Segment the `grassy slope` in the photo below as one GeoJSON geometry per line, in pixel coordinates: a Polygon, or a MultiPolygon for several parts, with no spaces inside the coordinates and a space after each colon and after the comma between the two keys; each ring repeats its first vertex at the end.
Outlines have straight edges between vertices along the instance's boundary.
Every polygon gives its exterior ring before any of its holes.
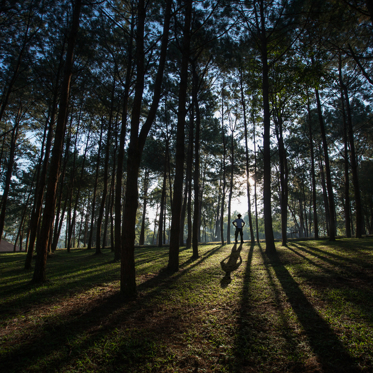
{"type": "MultiPolygon", "coordinates": [[[[220,262],[228,262],[232,246],[206,245],[200,247],[200,259],[190,261],[191,251],[182,249],[180,255],[181,270],[173,275],[161,270],[167,265],[168,249],[140,248],[136,254],[139,296],[137,301],[122,303],[119,292],[119,263],[112,263],[112,254],[105,250],[105,255],[95,256],[87,250],[59,251],[48,260],[48,276],[51,281],[42,287],[29,284],[32,273],[23,270],[24,254],[0,254],[0,368],[2,372],[150,372],[268,372],[272,371],[335,372],[373,371],[373,239],[367,238],[362,240],[342,239],[333,244],[326,241],[300,241],[291,243],[288,248],[278,247],[278,257],[268,258],[264,253],[265,247],[243,245],[241,252],[242,263],[231,275],[231,282],[223,273],[220,262]]],[[[230,264],[240,263],[237,251],[231,258],[230,264]]]]}

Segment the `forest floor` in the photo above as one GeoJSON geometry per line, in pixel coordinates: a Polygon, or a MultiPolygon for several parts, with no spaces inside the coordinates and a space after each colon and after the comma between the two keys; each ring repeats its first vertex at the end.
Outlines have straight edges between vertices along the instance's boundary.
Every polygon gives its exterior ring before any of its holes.
{"type": "Polygon", "coordinates": [[[271,372],[373,372],[373,238],[359,239],[340,239],[332,243],[325,241],[293,241],[286,247],[277,246],[278,255],[269,258],[265,253],[265,245],[251,247],[247,242],[242,247],[230,245],[200,245],[198,259],[191,261],[191,250],[180,249],[180,270],[172,275],[164,270],[168,260],[168,248],[145,247],[136,249],[138,297],[135,301],[123,302],[120,293],[119,280],[120,264],[113,262],[113,255],[108,249],[98,256],[87,250],[75,249],[69,254],[64,250],[59,250],[48,259],[47,267],[48,283],[36,286],[30,283],[32,272],[23,270],[25,253],[0,254],[0,372],[271,372]],[[221,264],[222,260],[232,271],[229,278],[225,276],[221,264]]]}

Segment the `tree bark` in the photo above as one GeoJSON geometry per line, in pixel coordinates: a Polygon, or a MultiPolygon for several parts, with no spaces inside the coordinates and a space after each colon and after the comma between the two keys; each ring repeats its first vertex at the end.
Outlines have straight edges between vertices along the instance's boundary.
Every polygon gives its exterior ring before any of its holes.
{"type": "Polygon", "coordinates": [[[233,192],[234,171],[234,130],[232,126],[231,127],[231,168],[230,183],[228,201],[228,214],[227,219],[228,217],[227,226],[227,244],[231,243],[230,235],[230,231],[231,227],[230,228],[231,222],[231,204],[233,192]]]}
{"type": "Polygon", "coordinates": [[[154,87],[153,100],[146,120],[142,127],[139,135],[139,127],[142,105],[142,99],[144,87],[144,33],[145,13],[144,0],[139,0],[138,5],[138,21],[136,41],[137,49],[137,78],[135,90],[135,94],[132,111],[130,141],[128,150],[127,173],[127,182],[125,206],[123,221],[124,234],[123,241],[123,248],[121,258],[121,293],[125,299],[131,299],[137,296],[135,269],[134,250],[136,215],[138,204],[138,175],[141,157],[147,136],[154,120],[160,99],[163,76],[167,51],[169,27],[171,14],[171,0],[167,0],[164,24],[160,57],[154,87]]]}
{"type": "Polygon", "coordinates": [[[340,83],[343,90],[345,99],[347,112],[348,134],[348,138],[350,145],[351,160],[352,178],[354,189],[355,202],[356,216],[356,237],[361,239],[363,232],[364,228],[363,221],[363,216],[361,202],[361,198],[359,182],[358,173],[358,165],[356,159],[354,140],[351,109],[349,99],[348,91],[347,87],[344,83],[342,77],[341,66],[340,69],[340,83]]]}
{"type": "Polygon", "coordinates": [[[313,138],[311,118],[311,113],[309,101],[309,97],[307,97],[308,115],[308,121],[309,137],[310,147],[311,163],[311,167],[312,189],[312,195],[313,213],[314,231],[315,239],[319,238],[318,222],[317,209],[316,187],[315,170],[315,160],[314,151],[313,138]]]}
{"type": "Polygon", "coordinates": [[[245,156],[246,178],[246,184],[248,204],[248,214],[250,234],[251,244],[253,245],[255,242],[251,212],[251,201],[250,184],[249,177],[250,179],[249,166],[249,160],[248,137],[248,132],[246,114],[246,106],[244,97],[243,82],[242,69],[240,72],[240,85],[241,99],[241,103],[243,110],[244,133],[245,139],[245,156]]]}
{"type": "Polygon", "coordinates": [[[223,180],[222,191],[221,211],[220,220],[220,228],[221,244],[223,245],[225,244],[224,239],[224,219],[225,201],[226,179],[226,141],[224,123],[224,88],[223,86],[222,93],[222,106],[221,117],[222,139],[223,146],[222,165],[223,180]]]}
{"type": "Polygon", "coordinates": [[[101,237],[102,225],[104,214],[105,206],[107,202],[108,187],[109,171],[109,167],[110,147],[112,127],[113,115],[114,106],[115,86],[115,73],[114,71],[113,83],[113,87],[111,97],[111,104],[109,116],[107,137],[104,167],[104,177],[103,181],[104,185],[99,213],[97,222],[96,235],[96,249],[95,254],[98,255],[102,253],[101,248],[101,237]]]}
{"type": "Polygon", "coordinates": [[[266,252],[269,254],[274,254],[276,250],[274,242],[274,238],[272,225],[271,192],[271,160],[270,137],[270,118],[269,95],[269,80],[268,76],[269,72],[267,49],[266,26],[262,0],[260,3],[261,50],[262,68],[262,83],[263,105],[264,118],[263,119],[264,128],[263,141],[264,163],[264,182],[263,193],[264,215],[266,246],[266,252]]]}
{"type": "Polygon", "coordinates": [[[144,187],[143,196],[143,206],[142,221],[140,234],[139,241],[139,245],[144,245],[145,239],[145,230],[146,216],[147,198],[149,179],[149,171],[145,169],[144,174],[144,180],[143,189],[144,187]]]}
{"type": "Polygon", "coordinates": [[[158,247],[162,247],[163,245],[163,233],[164,235],[163,226],[163,219],[166,206],[166,193],[167,171],[168,155],[169,149],[169,140],[167,135],[165,147],[166,145],[165,154],[165,160],[164,164],[163,177],[162,189],[160,207],[160,211],[158,225],[158,247]]]}
{"type": "Polygon", "coordinates": [[[328,192],[329,216],[329,241],[335,241],[336,230],[335,221],[335,206],[333,189],[330,169],[328,149],[326,137],[325,128],[322,112],[320,99],[319,92],[317,88],[315,88],[315,91],[317,103],[317,109],[320,127],[324,154],[325,167],[327,188],[328,192]]]}
{"type": "Polygon", "coordinates": [[[115,245],[114,260],[119,261],[121,257],[123,236],[122,235],[121,219],[122,213],[122,181],[123,175],[124,153],[125,140],[127,125],[127,119],[128,103],[131,81],[132,53],[134,33],[134,10],[132,10],[130,37],[128,43],[128,55],[126,77],[123,104],[121,128],[118,155],[118,159],[116,179],[115,200],[115,245]]]}
{"type": "Polygon", "coordinates": [[[16,143],[18,136],[19,125],[21,109],[22,106],[20,105],[17,116],[15,119],[15,124],[13,129],[10,147],[9,156],[8,166],[5,179],[5,184],[3,193],[1,206],[0,223],[0,243],[2,238],[3,232],[5,221],[7,201],[10,188],[11,180],[13,169],[15,154],[16,147],[16,143]]]}
{"type": "Polygon", "coordinates": [[[53,224],[54,216],[54,211],[56,199],[56,192],[63,148],[63,144],[66,127],[67,115],[72,74],[74,51],[79,25],[81,6],[81,0],[76,0],[74,6],[72,27],[68,42],[64,77],[62,87],[57,124],[56,129],[54,147],[53,147],[48,186],[46,197],[43,219],[42,232],[37,244],[37,250],[38,256],[36,262],[33,280],[35,282],[42,282],[46,281],[46,267],[47,253],[50,236],[50,229],[53,224]]]}
{"type": "Polygon", "coordinates": [[[194,206],[193,229],[193,253],[192,258],[195,259],[199,257],[198,247],[199,239],[200,215],[200,191],[199,184],[200,162],[200,156],[199,152],[200,146],[200,128],[201,122],[199,105],[198,100],[198,93],[199,79],[196,71],[196,67],[193,63],[193,106],[195,107],[196,119],[195,146],[195,153],[194,184],[194,206]]]}
{"type": "Polygon", "coordinates": [[[324,169],[321,156],[321,147],[319,150],[319,165],[321,177],[322,186],[324,203],[325,214],[326,228],[327,234],[329,237],[330,233],[330,212],[328,199],[326,186],[324,169]]]}
{"type": "MultiPolygon", "coordinates": [[[[344,99],[343,88],[341,88],[341,106],[343,121],[343,131],[344,153],[344,178],[345,176],[344,183],[344,202],[345,224],[346,236],[351,239],[351,231],[350,226],[351,228],[350,207],[350,198],[349,175],[349,167],[348,146],[347,127],[346,112],[345,114],[344,99]]],[[[341,80],[341,67],[339,70],[340,78],[341,80]]]]}
{"type": "Polygon", "coordinates": [[[178,115],[178,119],[176,139],[176,165],[174,185],[174,193],[172,205],[172,217],[169,256],[168,269],[174,272],[178,271],[179,267],[179,247],[180,225],[182,194],[184,167],[184,132],[186,112],[186,106],[188,79],[188,68],[190,52],[190,30],[193,0],[185,0],[185,20],[183,36],[182,56],[180,77],[179,94],[178,115]]]}
{"type": "Polygon", "coordinates": [[[276,128],[275,126],[278,143],[279,151],[280,173],[280,181],[281,189],[280,194],[281,216],[282,243],[282,246],[287,246],[287,235],[288,205],[288,174],[287,157],[283,139],[283,122],[282,117],[279,112],[275,120],[276,128]]]}
{"type": "Polygon", "coordinates": [[[85,164],[88,147],[90,136],[90,129],[88,132],[84,155],[83,158],[81,171],[80,178],[77,191],[75,197],[75,205],[74,203],[72,222],[69,228],[69,235],[68,242],[67,251],[69,251],[71,244],[71,240],[73,228],[75,226],[76,216],[79,200],[82,182],[85,169],[85,164]]]}
{"type": "MultiPolygon", "coordinates": [[[[87,250],[92,250],[93,232],[94,228],[95,212],[97,193],[98,180],[99,172],[99,166],[101,157],[102,137],[103,131],[103,127],[101,124],[100,137],[98,147],[97,161],[96,166],[95,180],[91,207],[92,207],[91,215],[90,232],[88,244],[87,250]]],[[[96,241],[96,245],[97,247],[97,243],[96,241]]]]}

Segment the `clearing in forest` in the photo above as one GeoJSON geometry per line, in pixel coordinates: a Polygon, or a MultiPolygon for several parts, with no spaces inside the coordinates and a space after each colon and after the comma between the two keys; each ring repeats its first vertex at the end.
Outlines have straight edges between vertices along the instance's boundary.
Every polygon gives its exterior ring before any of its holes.
{"type": "Polygon", "coordinates": [[[253,247],[246,243],[242,247],[230,245],[200,245],[200,258],[191,261],[191,250],[180,249],[180,272],[170,274],[163,270],[167,264],[168,248],[136,248],[136,257],[139,295],[137,300],[125,303],[121,299],[119,291],[120,263],[113,263],[111,251],[105,250],[102,256],[95,256],[90,250],[76,249],[69,254],[62,250],[57,251],[47,262],[49,283],[42,286],[30,285],[31,273],[23,270],[25,253],[0,254],[0,366],[2,372],[274,372],[352,372],[373,371],[373,239],[339,239],[333,243],[326,241],[293,241],[288,248],[277,246],[278,256],[267,258],[264,245],[253,247]],[[226,270],[229,262],[232,270],[230,280],[222,270],[221,262],[226,270]]]}

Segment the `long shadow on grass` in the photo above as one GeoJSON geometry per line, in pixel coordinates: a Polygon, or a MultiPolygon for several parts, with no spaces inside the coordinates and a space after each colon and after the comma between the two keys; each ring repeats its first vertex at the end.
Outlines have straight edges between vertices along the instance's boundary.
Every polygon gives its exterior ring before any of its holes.
{"type": "MultiPolygon", "coordinates": [[[[56,297],[67,295],[72,292],[86,290],[104,282],[110,282],[118,279],[120,270],[119,263],[115,264],[110,258],[112,253],[105,253],[99,256],[91,255],[92,251],[87,253],[87,249],[77,249],[68,254],[65,252],[57,252],[48,260],[47,267],[47,275],[49,282],[42,286],[33,284],[29,282],[33,272],[18,268],[12,268],[12,276],[9,276],[8,281],[11,284],[13,278],[18,280],[18,283],[14,285],[2,286],[0,290],[1,296],[3,300],[0,305],[0,309],[4,312],[12,314],[20,312],[20,309],[26,306],[29,310],[35,302],[39,304],[40,293],[44,293],[43,305],[47,305],[53,303],[56,297]],[[54,286],[54,282],[62,280],[63,278],[63,285],[58,287],[54,286]],[[6,296],[17,294],[16,299],[5,300],[6,296]],[[104,271],[102,269],[110,264],[110,268],[104,271]],[[37,289],[37,295],[33,290],[37,289]],[[70,261],[73,267],[69,266],[70,261]]],[[[158,260],[169,253],[162,254],[157,253],[158,248],[151,247],[144,249],[140,249],[141,253],[140,256],[148,254],[147,260],[136,260],[137,267],[145,262],[151,262],[155,256],[158,260]]],[[[19,258],[14,258],[8,260],[9,264],[19,262],[19,258]]],[[[20,264],[23,268],[24,257],[20,264]]],[[[182,248],[180,252],[186,250],[182,248]]]]}
{"type": "MultiPolygon", "coordinates": [[[[138,301],[124,303],[119,292],[113,292],[107,296],[100,299],[98,303],[90,306],[83,303],[79,305],[80,308],[72,310],[68,315],[59,315],[43,323],[17,346],[7,350],[8,352],[1,355],[0,364],[4,372],[24,372],[37,363],[41,366],[40,371],[59,371],[75,360],[84,360],[85,351],[117,331],[120,326],[128,322],[126,330],[128,334],[127,338],[122,337],[115,346],[115,355],[110,357],[110,365],[118,369],[119,365],[129,366],[138,363],[145,365],[155,352],[148,349],[156,349],[157,341],[160,337],[159,330],[166,331],[168,337],[173,338],[170,329],[175,323],[174,315],[165,315],[157,325],[145,322],[155,310],[154,306],[163,306],[161,302],[149,307],[153,298],[169,288],[179,278],[222,248],[222,246],[217,246],[206,253],[192,265],[180,272],[171,276],[165,272],[161,272],[158,276],[140,285],[139,290],[151,290],[139,297],[138,301]]],[[[90,370],[94,371],[95,367],[89,366],[90,370]]]]}
{"type": "Polygon", "coordinates": [[[278,256],[274,255],[268,258],[260,248],[263,260],[273,267],[276,275],[281,284],[283,289],[307,336],[310,346],[318,358],[319,362],[322,366],[324,372],[356,372],[360,371],[355,362],[349,354],[330,326],[318,313],[299,287],[299,286],[285,267],[278,256]]]}
{"type": "Polygon", "coordinates": [[[301,253],[313,255],[312,247],[305,249],[303,246],[295,245],[296,249],[291,248],[289,244],[288,249],[322,271],[321,273],[305,272],[297,274],[301,277],[305,278],[312,283],[317,285],[320,290],[327,292],[332,289],[338,289],[341,299],[357,308],[364,316],[364,318],[373,322],[373,315],[372,310],[373,304],[372,275],[368,272],[372,273],[373,267],[372,263],[366,259],[363,267],[348,262],[344,263],[335,262],[326,258],[322,258],[318,255],[316,256],[320,259],[331,265],[329,267],[315,262],[301,253]]]}
{"type": "Polygon", "coordinates": [[[251,245],[248,253],[248,257],[245,272],[243,283],[241,306],[240,305],[239,328],[239,333],[235,341],[235,345],[234,352],[236,358],[235,369],[234,371],[239,371],[242,365],[247,365],[250,359],[250,355],[252,342],[252,335],[253,325],[255,325],[255,320],[251,317],[250,312],[251,305],[250,304],[250,286],[251,266],[253,255],[254,245],[251,245]]]}
{"type": "MultiPolygon", "coordinates": [[[[315,257],[326,263],[327,263],[335,267],[339,268],[339,271],[334,273],[338,273],[339,279],[348,279],[352,277],[363,279],[364,281],[371,282],[372,280],[372,276],[369,270],[372,270],[373,266],[371,262],[372,258],[361,259],[340,256],[314,247],[303,244],[292,244],[298,250],[315,257]],[[368,269],[368,273],[366,273],[365,269],[368,269]],[[327,256],[334,258],[332,259],[328,258],[327,256]]],[[[329,270],[330,273],[334,271],[329,270]]]]}
{"type": "MultiPolygon", "coordinates": [[[[328,249],[323,250],[317,247],[312,246],[302,242],[293,243],[292,245],[299,249],[312,255],[324,261],[334,265],[343,262],[345,262],[349,264],[353,263],[357,265],[362,267],[371,266],[371,264],[366,262],[367,261],[361,258],[356,258],[356,249],[348,246],[350,245],[346,245],[346,241],[339,241],[331,243],[328,241],[327,245],[335,249],[342,249],[344,253],[348,254],[351,253],[355,257],[348,256],[338,255],[329,251],[328,249]]],[[[348,241],[347,244],[351,244],[348,241]]]]}

